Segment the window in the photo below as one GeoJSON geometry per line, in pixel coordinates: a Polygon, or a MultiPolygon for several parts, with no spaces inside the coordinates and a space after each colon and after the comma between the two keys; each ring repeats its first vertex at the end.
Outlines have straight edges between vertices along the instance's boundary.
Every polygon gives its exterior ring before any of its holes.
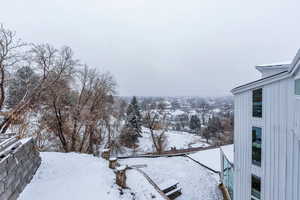
{"type": "Polygon", "coordinates": [[[262,88],[256,90],[254,90],[253,93],[252,101],[253,105],[253,117],[256,117],[261,118],[262,116],[262,88]]]}
{"type": "Polygon", "coordinates": [[[252,195],[251,199],[255,200],[259,200],[261,196],[261,182],[260,178],[254,175],[252,175],[251,180],[251,195],[252,195]]]}
{"type": "Polygon", "coordinates": [[[257,127],[253,127],[252,130],[252,164],[259,166],[261,166],[261,153],[262,137],[261,138],[262,133],[262,129],[257,127]]]}
{"type": "Polygon", "coordinates": [[[300,79],[296,79],[298,80],[295,80],[295,93],[296,95],[300,95],[300,79]]]}
{"type": "Polygon", "coordinates": [[[234,184],[233,186],[234,172],[233,165],[228,161],[225,155],[221,155],[223,156],[223,167],[224,167],[223,171],[223,175],[224,177],[223,182],[227,189],[232,200],[233,198],[233,192],[234,184]]]}

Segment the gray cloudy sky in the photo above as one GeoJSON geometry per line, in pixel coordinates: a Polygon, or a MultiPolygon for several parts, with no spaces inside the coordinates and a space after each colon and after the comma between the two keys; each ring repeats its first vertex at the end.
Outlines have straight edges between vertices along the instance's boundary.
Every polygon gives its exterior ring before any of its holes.
{"type": "Polygon", "coordinates": [[[86,63],[104,71],[109,70],[115,77],[119,86],[118,90],[120,95],[170,96],[175,95],[217,96],[229,94],[230,89],[239,84],[259,78],[259,74],[254,69],[253,65],[282,61],[291,60],[300,46],[300,1],[282,0],[175,0],[1,0],[0,22],[17,32],[18,36],[29,42],[47,42],[57,46],[67,45],[73,48],[77,57],[86,63]]]}

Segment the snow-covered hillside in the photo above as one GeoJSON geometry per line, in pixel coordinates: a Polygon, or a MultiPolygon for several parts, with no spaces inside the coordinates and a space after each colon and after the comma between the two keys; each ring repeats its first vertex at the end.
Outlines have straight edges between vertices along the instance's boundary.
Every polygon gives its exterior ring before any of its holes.
{"type": "Polygon", "coordinates": [[[25,189],[19,198],[19,200],[57,200],[61,199],[66,200],[95,200],[99,199],[108,200],[148,200],[152,199],[161,200],[160,196],[156,191],[144,178],[141,174],[133,171],[128,172],[128,179],[127,183],[130,188],[122,191],[122,196],[120,189],[115,184],[115,175],[112,170],[108,168],[107,161],[89,155],[73,153],[41,153],[42,159],[42,163],[32,181],[25,189]]]}
{"type": "MultiPolygon", "coordinates": [[[[73,153],[41,153],[42,159],[42,163],[30,184],[25,189],[18,200],[56,200],[60,199],[67,200],[94,200],[98,199],[109,200],[164,200],[142,174],[135,170],[126,170],[128,189],[122,190],[115,184],[115,175],[112,170],[108,168],[108,164],[106,160],[100,159],[89,155],[73,153]]],[[[175,200],[196,200],[200,199],[207,200],[217,200],[222,199],[221,193],[218,189],[218,176],[187,158],[183,157],[174,157],[172,158],[145,158],[120,160],[120,163],[128,165],[146,164],[148,166],[141,168],[156,184],[160,184],[171,179],[174,179],[179,182],[183,194],[175,200]]]]}
{"type": "MultiPolygon", "coordinates": [[[[199,147],[207,147],[211,145],[207,144],[205,139],[200,136],[186,132],[178,131],[167,131],[165,134],[167,138],[167,144],[165,150],[171,150],[171,148],[182,149],[192,148],[199,147]]],[[[142,132],[142,137],[138,138],[138,148],[134,150],[132,149],[127,149],[121,154],[124,155],[130,155],[134,153],[139,154],[147,153],[151,152],[155,152],[151,135],[149,129],[143,127],[142,132]]]]}
{"type": "MultiPolygon", "coordinates": [[[[167,138],[167,145],[165,150],[169,150],[173,147],[176,147],[176,149],[184,149],[192,147],[206,147],[210,145],[204,142],[206,140],[199,136],[185,132],[179,131],[169,131],[165,133],[165,134],[167,138]]],[[[153,150],[153,144],[150,132],[148,129],[144,128],[143,130],[143,134],[141,135],[144,137],[139,138],[139,151],[144,152],[152,152],[153,150]]]]}

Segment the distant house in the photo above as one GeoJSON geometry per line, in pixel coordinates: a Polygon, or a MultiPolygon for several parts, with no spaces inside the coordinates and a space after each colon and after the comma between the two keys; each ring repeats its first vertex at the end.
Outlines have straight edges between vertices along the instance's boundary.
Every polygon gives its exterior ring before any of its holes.
{"type": "Polygon", "coordinates": [[[235,117],[234,152],[234,200],[300,200],[300,50],[291,62],[279,63],[255,66],[262,74],[262,78],[258,80],[238,87],[233,89],[235,107],[234,110],[235,117]]]}

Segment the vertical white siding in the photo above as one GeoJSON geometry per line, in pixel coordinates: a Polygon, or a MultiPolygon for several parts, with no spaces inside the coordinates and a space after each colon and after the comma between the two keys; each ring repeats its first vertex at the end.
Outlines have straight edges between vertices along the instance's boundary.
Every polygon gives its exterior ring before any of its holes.
{"type": "Polygon", "coordinates": [[[261,120],[252,118],[252,90],[235,95],[235,181],[234,200],[245,200],[250,199],[251,193],[251,174],[255,174],[260,176],[262,181],[262,190],[261,199],[268,200],[300,200],[300,156],[299,152],[300,144],[299,140],[300,136],[300,101],[294,94],[294,79],[291,78],[276,82],[263,87],[263,117],[261,120]],[[262,127],[262,167],[257,167],[251,165],[251,152],[252,126],[262,127]]]}
{"type": "Polygon", "coordinates": [[[235,99],[235,141],[235,164],[234,191],[238,191],[234,193],[234,199],[245,199],[245,197],[250,196],[251,188],[250,189],[251,179],[251,175],[248,173],[251,169],[251,161],[249,158],[251,155],[250,147],[251,149],[251,138],[249,132],[251,132],[250,120],[251,112],[251,92],[247,92],[236,96],[235,99]]]}

